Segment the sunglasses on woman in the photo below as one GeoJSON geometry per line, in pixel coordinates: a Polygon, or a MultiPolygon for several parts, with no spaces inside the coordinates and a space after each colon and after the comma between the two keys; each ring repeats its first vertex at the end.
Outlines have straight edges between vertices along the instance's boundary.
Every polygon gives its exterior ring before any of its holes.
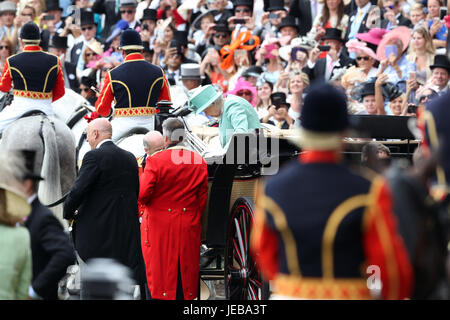
{"type": "Polygon", "coordinates": [[[365,60],[363,61],[367,61],[371,58],[367,56],[363,57],[357,57],[356,60],[358,61],[365,60]]]}
{"type": "Polygon", "coordinates": [[[9,46],[1,46],[0,44],[0,50],[6,49],[7,51],[9,48],[9,46]]]}
{"type": "Polygon", "coordinates": [[[93,29],[93,26],[89,26],[87,27],[82,27],[81,29],[82,31],[91,30],[93,29]]]}
{"type": "Polygon", "coordinates": [[[225,38],[228,36],[225,34],[220,34],[216,33],[215,35],[214,33],[214,37],[219,38],[220,37],[221,38],[225,38]]]}

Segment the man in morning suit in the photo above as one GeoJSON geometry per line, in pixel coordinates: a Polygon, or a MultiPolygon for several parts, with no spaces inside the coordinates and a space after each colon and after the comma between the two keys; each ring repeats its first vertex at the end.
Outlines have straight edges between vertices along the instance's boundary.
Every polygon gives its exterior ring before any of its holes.
{"type": "Polygon", "coordinates": [[[85,154],[79,174],[64,204],[64,218],[70,220],[74,219],[73,228],[73,235],[76,252],[83,263],[92,258],[112,258],[130,268],[133,272],[135,281],[141,286],[141,298],[145,297],[144,285],[145,281],[145,274],[140,243],[140,230],[138,216],[138,204],[139,186],[138,167],[134,155],[118,147],[111,141],[112,131],[111,125],[106,118],[100,118],[89,122],[87,129],[87,138],[92,150],[85,154]]]}
{"type": "Polygon", "coordinates": [[[25,161],[25,165],[26,171],[20,182],[31,206],[32,210],[25,222],[25,226],[30,233],[33,271],[32,282],[29,288],[28,294],[32,299],[58,300],[58,283],[66,273],[67,267],[75,263],[76,259],[74,249],[67,234],[64,232],[64,228],[52,212],[46,207],[41,204],[37,195],[37,186],[42,177],[34,173],[40,169],[35,168],[35,151],[29,150],[21,150],[22,157],[25,161]]]}
{"type": "Polygon", "coordinates": [[[161,100],[166,100],[170,101],[169,85],[162,69],[144,60],[142,54],[143,46],[139,33],[133,29],[128,29],[121,33],[120,46],[125,62],[119,66],[108,72],[105,78],[102,90],[95,105],[98,114],[102,116],[108,116],[111,112],[111,102],[116,101],[114,114],[114,118],[111,122],[113,129],[113,140],[115,141],[127,133],[127,131],[137,126],[144,127],[150,131],[154,129],[154,115],[157,111],[156,107],[156,103],[161,100]]]}
{"type": "Polygon", "coordinates": [[[302,119],[298,142],[303,152],[262,187],[257,194],[255,221],[251,236],[252,251],[263,275],[273,283],[274,298],[315,299],[372,299],[375,292],[377,298],[390,299],[401,299],[410,297],[412,287],[413,273],[408,253],[398,232],[395,218],[392,209],[391,193],[384,178],[373,173],[352,171],[340,163],[344,132],[349,125],[346,97],[340,90],[328,84],[320,84],[312,87],[305,99],[301,114],[302,119]],[[367,279],[375,270],[377,279],[367,279]]]}

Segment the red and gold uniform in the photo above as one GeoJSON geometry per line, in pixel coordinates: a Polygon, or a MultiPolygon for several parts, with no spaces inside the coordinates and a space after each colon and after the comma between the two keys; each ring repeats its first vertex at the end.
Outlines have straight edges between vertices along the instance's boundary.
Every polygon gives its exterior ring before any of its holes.
{"type": "Polygon", "coordinates": [[[159,152],[147,158],[144,172],[141,178],[139,200],[145,207],[146,225],[142,226],[146,231],[143,235],[145,244],[143,250],[146,266],[148,286],[152,297],[156,299],[171,300],[176,298],[178,272],[180,273],[184,299],[191,300],[197,298],[199,279],[199,268],[201,237],[201,217],[207,201],[208,185],[208,175],[206,162],[201,156],[181,146],[175,146],[159,152]]]}
{"type": "Polygon", "coordinates": [[[154,130],[154,116],[157,112],[156,103],[161,100],[171,100],[170,96],[169,85],[162,69],[146,61],[140,53],[133,53],[126,56],[124,63],[108,72],[105,78],[100,96],[97,100],[95,106],[98,113],[102,116],[108,116],[111,111],[111,105],[114,100],[115,102],[114,118],[111,122],[113,129],[113,141],[121,137],[125,132],[134,127],[139,126],[147,128],[149,130],[154,130]]]}
{"type": "Polygon", "coordinates": [[[45,52],[37,45],[25,45],[23,52],[7,58],[0,81],[0,90],[7,93],[11,88],[13,89],[14,99],[11,105],[7,106],[0,114],[0,133],[9,124],[24,114],[32,110],[39,110],[48,115],[53,115],[52,102],[57,100],[65,94],[64,79],[62,68],[58,57],[52,54],[45,52]]]}
{"type": "Polygon", "coordinates": [[[319,151],[315,150],[302,153],[297,160],[283,168],[279,174],[270,179],[257,196],[255,221],[251,236],[251,245],[257,262],[264,276],[272,282],[275,296],[303,299],[374,299],[368,286],[378,275],[382,284],[381,299],[401,299],[411,297],[413,273],[408,254],[397,231],[396,220],[392,211],[392,202],[389,189],[384,179],[372,173],[356,173],[339,163],[340,157],[338,151],[319,151]]]}

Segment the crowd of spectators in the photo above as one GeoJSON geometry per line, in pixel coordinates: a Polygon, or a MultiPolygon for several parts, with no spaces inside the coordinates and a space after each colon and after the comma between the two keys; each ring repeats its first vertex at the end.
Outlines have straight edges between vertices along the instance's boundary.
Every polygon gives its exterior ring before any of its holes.
{"type": "Polygon", "coordinates": [[[217,84],[225,94],[235,94],[246,99],[255,107],[262,122],[285,128],[295,127],[308,86],[318,81],[328,81],[347,92],[350,113],[357,114],[415,115],[416,106],[447,91],[450,68],[450,63],[446,54],[447,32],[447,4],[439,0],[190,0],[183,1],[170,0],[74,0],[21,0],[0,2],[0,63],[3,67],[6,57],[21,51],[18,35],[21,26],[31,19],[41,27],[41,48],[59,56],[63,65],[66,85],[95,104],[96,93],[91,87],[101,88],[106,72],[124,61],[119,49],[121,32],[128,28],[137,29],[144,43],[144,58],[163,69],[171,85],[184,86],[189,90],[201,84],[217,84]],[[191,76],[183,74],[183,70],[190,70],[191,76]]]}

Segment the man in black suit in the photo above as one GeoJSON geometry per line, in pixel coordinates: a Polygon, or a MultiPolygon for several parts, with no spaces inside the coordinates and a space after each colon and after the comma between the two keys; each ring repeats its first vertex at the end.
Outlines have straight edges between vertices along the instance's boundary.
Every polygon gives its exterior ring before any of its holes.
{"type": "Polygon", "coordinates": [[[25,227],[29,230],[31,240],[32,262],[33,270],[32,283],[29,289],[29,296],[35,299],[54,300],[58,300],[58,283],[63,278],[66,273],[67,267],[75,263],[76,260],[73,246],[68,236],[64,231],[63,227],[53,213],[46,207],[41,204],[37,195],[37,185],[42,178],[36,174],[34,161],[35,155],[34,151],[26,150],[22,150],[23,157],[25,160],[27,170],[21,182],[23,187],[24,192],[28,198],[28,203],[32,205],[32,210],[25,223],[25,227]]]}
{"type": "Polygon", "coordinates": [[[400,4],[398,0],[384,0],[382,1],[384,13],[383,18],[381,21],[381,28],[385,29],[390,30],[398,26],[406,26],[411,29],[413,23],[407,18],[403,16],[401,12],[401,8],[400,4]]]}
{"type": "Polygon", "coordinates": [[[67,47],[68,49],[67,41],[67,37],[65,36],[54,35],[50,41],[49,48],[49,52],[59,57],[60,59],[63,71],[65,87],[68,87],[78,93],[80,92],[80,84],[76,76],[76,67],[72,64],[66,61],[67,55],[67,47]]]}
{"type": "Polygon", "coordinates": [[[354,64],[354,61],[348,57],[343,49],[342,30],[334,28],[330,28],[326,29],[326,33],[322,40],[324,40],[324,45],[330,47],[325,58],[317,60],[321,52],[318,45],[311,51],[307,66],[302,69],[308,75],[311,82],[319,82],[328,81],[333,78],[334,72],[338,69],[354,64]]]}
{"type": "MultiPolygon", "coordinates": [[[[144,285],[145,281],[145,268],[142,255],[140,241],[140,231],[138,211],[139,179],[137,162],[134,155],[116,146],[112,141],[112,126],[106,118],[98,118],[89,123],[87,129],[87,140],[92,150],[85,154],[79,174],[64,204],[64,218],[70,220],[74,219],[73,228],[73,235],[76,251],[81,261],[85,262],[92,258],[112,258],[128,267],[132,270],[136,282],[141,288],[141,298],[145,297],[144,285]]],[[[80,274],[83,278],[83,266],[80,274]]],[[[81,293],[83,297],[83,288],[81,293]]]]}
{"type": "Polygon", "coordinates": [[[346,42],[352,39],[356,39],[356,33],[364,33],[369,30],[366,25],[369,14],[370,9],[372,5],[371,0],[355,0],[356,8],[354,9],[353,5],[349,8],[353,9],[349,14],[349,24],[344,38],[346,42]]]}

